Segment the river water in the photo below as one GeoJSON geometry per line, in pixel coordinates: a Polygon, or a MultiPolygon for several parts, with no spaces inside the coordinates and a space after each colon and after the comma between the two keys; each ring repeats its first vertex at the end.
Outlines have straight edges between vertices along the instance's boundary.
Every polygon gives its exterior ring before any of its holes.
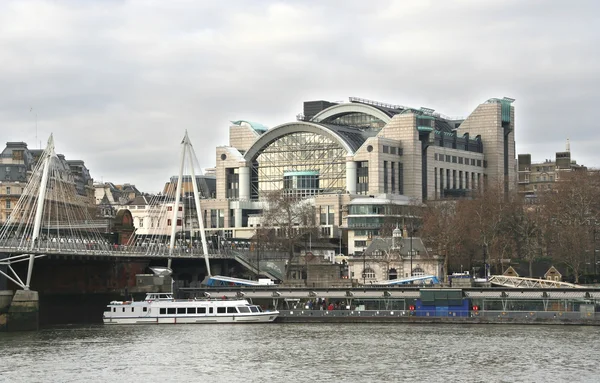
{"type": "Polygon", "coordinates": [[[0,382],[227,382],[435,382],[600,382],[600,327],[566,326],[379,324],[275,324],[258,325],[211,325],[66,326],[25,333],[0,333],[0,382]]]}

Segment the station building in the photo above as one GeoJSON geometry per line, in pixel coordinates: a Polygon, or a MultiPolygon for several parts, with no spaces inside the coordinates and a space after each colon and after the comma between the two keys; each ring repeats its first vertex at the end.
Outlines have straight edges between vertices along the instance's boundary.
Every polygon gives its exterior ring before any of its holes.
{"type": "Polygon", "coordinates": [[[349,255],[362,252],[373,238],[377,236],[390,206],[407,207],[393,210],[396,223],[406,217],[409,207],[431,200],[466,197],[489,179],[504,183],[506,190],[516,188],[515,129],[513,98],[492,98],[481,104],[466,118],[451,118],[428,108],[412,108],[350,97],[349,102],[308,101],[295,121],[285,123],[269,129],[261,124],[245,120],[233,121],[229,129],[229,145],[217,147],[214,172],[216,180],[214,198],[202,200],[206,231],[233,238],[251,238],[260,222],[258,218],[264,206],[263,196],[266,191],[281,190],[290,195],[311,199],[317,211],[322,236],[334,240],[345,237],[349,255]]]}

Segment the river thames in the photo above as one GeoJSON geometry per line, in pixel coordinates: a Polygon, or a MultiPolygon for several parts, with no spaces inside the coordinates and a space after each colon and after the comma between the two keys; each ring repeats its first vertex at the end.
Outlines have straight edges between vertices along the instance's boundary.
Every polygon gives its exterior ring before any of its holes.
{"type": "Polygon", "coordinates": [[[264,325],[66,326],[25,333],[0,333],[0,382],[329,382],[561,382],[599,382],[600,327],[568,326],[378,324],[266,324],[264,325]]]}

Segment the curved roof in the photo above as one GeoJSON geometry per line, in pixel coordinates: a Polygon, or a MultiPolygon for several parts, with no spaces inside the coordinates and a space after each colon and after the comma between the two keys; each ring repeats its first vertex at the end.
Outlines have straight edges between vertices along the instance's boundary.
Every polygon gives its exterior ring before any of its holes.
{"type": "Polygon", "coordinates": [[[299,121],[280,125],[269,130],[256,139],[256,140],[244,155],[245,160],[253,160],[257,155],[261,153],[263,148],[267,146],[281,137],[294,133],[303,132],[309,132],[325,136],[337,142],[346,150],[348,155],[353,155],[355,152],[367,139],[376,134],[373,132],[369,132],[358,128],[320,123],[299,121]]]}
{"type": "Polygon", "coordinates": [[[320,112],[313,117],[314,120],[321,121],[331,120],[332,118],[352,113],[363,113],[382,120],[386,124],[391,121],[391,117],[389,114],[374,106],[360,103],[348,103],[338,104],[330,107],[320,112]]]}
{"type": "Polygon", "coordinates": [[[256,131],[259,132],[264,132],[268,130],[268,127],[260,123],[250,121],[246,120],[238,120],[236,121],[230,121],[235,125],[236,125],[240,126],[244,124],[248,125],[256,131]]]}

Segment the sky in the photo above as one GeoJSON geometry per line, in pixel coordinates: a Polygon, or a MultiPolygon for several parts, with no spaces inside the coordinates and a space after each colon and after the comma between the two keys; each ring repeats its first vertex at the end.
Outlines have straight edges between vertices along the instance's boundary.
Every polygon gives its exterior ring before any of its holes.
{"type": "Polygon", "coordinates": [[[554,158],[570,139],[572,156],[578,163],[600,168],[600,131],[596,114],[600,84],[600,2],[592,1],[461,0],[345,1],[122,1],[114,0],[0,1],[0,141],[26,141],[31,149],[43,147],[52,132],[57,150],[69,159],[83,159],[96,181],[134,184],[144,192],[157,192],[177,170],[181,139],[187,129],[202,168],[215,166],[215,147],[229,144],[229,121],[247,119],[272,127],[295,120],[307,100],[347,101],[350,96],[419,108],[427,107],[449,116],[467,116],[488,98],[514,97],[517,153],[531,153],[533,162],[554,158]]]}

